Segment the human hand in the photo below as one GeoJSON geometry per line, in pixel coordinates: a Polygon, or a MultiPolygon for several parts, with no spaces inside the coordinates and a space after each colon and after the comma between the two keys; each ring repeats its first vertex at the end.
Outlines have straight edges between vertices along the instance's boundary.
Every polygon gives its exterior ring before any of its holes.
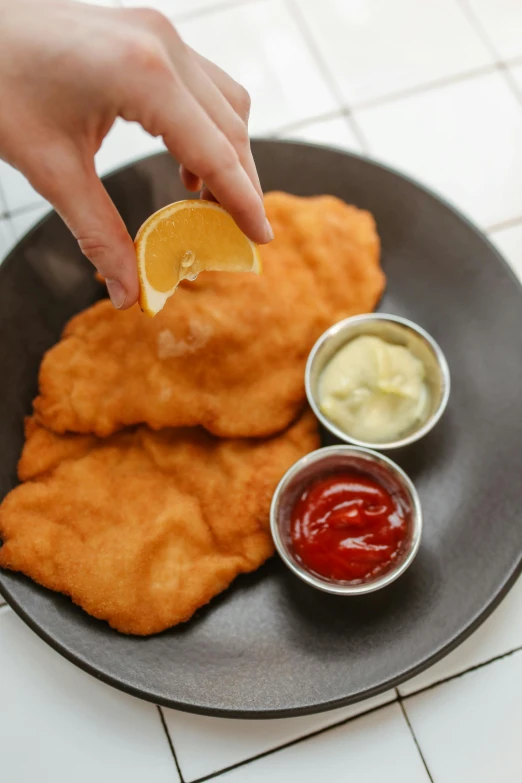
{"type": "Polygon", "coordinates": [[[181,177],[188,190],[197,191],[205,184],[204,197],[214,195],[251,239],[264,244],[273,236],[265,215],[261,189],[250,147],[247,128],[249,108],[249,94],[227,74],[185,45],[170,22],[159,13],[148,9],[111,9],[60,0],[0,0],[0,92],[4,109],[0,115],[0,157],[25,174],[32,186],[54,206],[79,242],[80,248],[106,280],[112,304],[123,309],[135,304],[139,293],[134,245],[121,218],[95,171],[94,156],[117,117],[140,123],[152,136],[162,136],[167,148],[181,162],[181,177]]]}

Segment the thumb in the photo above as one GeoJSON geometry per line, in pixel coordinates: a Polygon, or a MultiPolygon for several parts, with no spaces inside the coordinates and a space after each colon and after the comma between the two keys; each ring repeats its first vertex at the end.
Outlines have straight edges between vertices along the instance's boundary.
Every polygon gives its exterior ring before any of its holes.
{"type": "Polygon", "coordinates": [[[67,225],[77,240],[81,250],[105,279],[109,295],[114,306],[119,309],[127,309],[138,300],[139,290],[135,247],[122,219],[95,171],[93,162],[87,169],[81,162],[69,161],[65,173],[62,165],[54,168],[53,184],[49,187],[38,187],[38,183],[34,183],[43,196],[48,199],[67,225]]]}

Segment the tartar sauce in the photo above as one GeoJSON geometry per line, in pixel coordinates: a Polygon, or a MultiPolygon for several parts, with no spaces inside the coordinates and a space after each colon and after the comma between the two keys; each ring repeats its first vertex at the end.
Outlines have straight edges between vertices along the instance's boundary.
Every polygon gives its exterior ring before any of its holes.
{"type": "Polygon", "coordinates": [[[319,380],[319,403],[321,411],[348,435],[369,443],[389,442],[402,436],[427,417],[430,403],[424,365],[408,348],[386,342],[378,337],[368,335],[354,338],[337,352],[326,366],[319,380]]]}

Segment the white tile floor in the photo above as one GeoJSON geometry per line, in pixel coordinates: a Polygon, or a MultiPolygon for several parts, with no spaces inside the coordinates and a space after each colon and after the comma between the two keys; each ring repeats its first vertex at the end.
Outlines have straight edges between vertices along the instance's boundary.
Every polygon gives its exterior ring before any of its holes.
{"type": "MultiPolygon", "coordinates": [[[[316,0],[123,0],[125,5],[153,5],[170,16],[190,43],[245,83],[253,98],[252,129],[255,133],[302,139],[375,156],[411,174],[447,197],[489,232],[491,239],[522,280],[522,1],[514,0],[316,0]]],[[[214,719],[163,710],[163,716],[177,760],[173,759],[159,711],[102,685],[68,664],[26,629],[7,606],[0,607],[0,779],[6,783],[128,780],[177,783],[179,772],[186,783],[208,776],[231,782],[309,780],[421,783],[519,783],[522,779],[522,585],[521,581],[483,626],[453,653],[425,672],[393,692],[375,700],[317,716],[260,723],[214,719]]],[[[0,162],[0,260],[48,207],[21,176],[0,162]]],[[[162,142],[121,121],[113,129],[96,158],[100,174],[162,147],[162,142]]],[[[98,0],[104,5],[121,6],[120,0],[98,0]]]]}

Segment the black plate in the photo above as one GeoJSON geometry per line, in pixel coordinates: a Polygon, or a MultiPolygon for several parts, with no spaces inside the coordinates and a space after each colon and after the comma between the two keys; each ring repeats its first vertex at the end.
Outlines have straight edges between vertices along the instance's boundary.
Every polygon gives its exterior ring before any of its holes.
{"type": "MultiPolygon", "coordinates": [[[[355,156],[306,145],[258,141],[253,147],[265,190],[284,189],[300,195],[331,193],[372,211],[378,223],[388,287],[380,310],[405,316],[422,325],[438,340],[447,357],[452,375],[452,395],[445,417],[428,437],[394,456],[417,484],[426,522],[420,551],[411,569],[388,589],[360,598],[342,598],[321,593],[299,581],[275,558],[252,576],[242,578],[184,626],[151,638],[126,637],[88,616],[63,596],[45,590],[22,576],[0,572],[0,589],[10,604],[39,635],[74,663],[112,685],[154,702],[191,711],[233,717],[284,717],[337,707],[374,695],[416,674],[452,649],[482,622],[516,578],[521,563],[522,453],[522,288],[488,241],[455,211],[418,185],[390,170],[355,156]]],[[[103,293],[59,217],[51,215],[24,239],[0,268],[0,430],[2,438],[0,462],[1,497],[16,483],[15,468],[22,445],[22,420],[35,393],[38,368],[43,351],[57,341],[64,323],[103,293]]],[[[184,196],[174,161],[164,154],[140,162],[110,176],[106,183],[132,234],[152,211],[184,196]]]]}

